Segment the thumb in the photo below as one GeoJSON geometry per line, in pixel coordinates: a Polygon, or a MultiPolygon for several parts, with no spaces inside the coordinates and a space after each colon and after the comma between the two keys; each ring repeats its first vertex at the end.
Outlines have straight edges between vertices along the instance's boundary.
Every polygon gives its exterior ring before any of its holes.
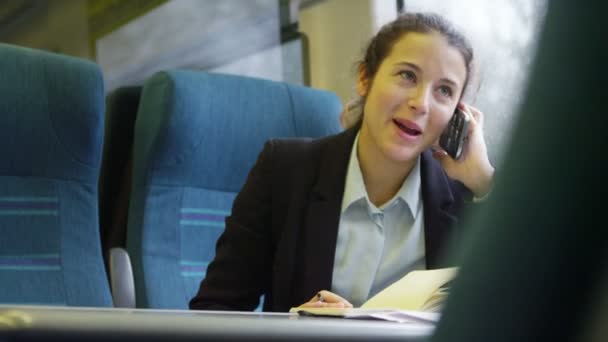
{"type": "Polygon", "coordinates": [[[432,154],[434,158],[440,162],[443,166],[447,166],[443,164],[446,163],[450,161],[452,159],[445,150],[441,149],[435,149],[437,150],[433,150],[432,154]]]}

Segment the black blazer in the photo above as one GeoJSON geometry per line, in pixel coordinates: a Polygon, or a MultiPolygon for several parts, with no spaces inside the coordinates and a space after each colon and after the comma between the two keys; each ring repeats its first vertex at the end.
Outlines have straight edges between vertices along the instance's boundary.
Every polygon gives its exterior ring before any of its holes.
{"type": "MultiPolygon", "coordinates": [[[[261,294],[265,295],[264,311],[286,311],[309,300],[318,290],[331,289],[331,284],[341,205],[350,154],[358,128],[354,127],[336,135],[320,139],[290,139],[270,140],[264,147],[244,186],[234,201],[231,215],[226,220],[226,229],[217,242],[215,259],[210,264],[198,293],[190,302],[190,309],[223,310],[254,310],[261,294]]],[[[452,235],[458,214],[470,193],[461,183],[449,178],[428,150],[421,157],[421,185],[424,209],[426,263],[428,268],[439,267],[440,253],[452,235]]]]}

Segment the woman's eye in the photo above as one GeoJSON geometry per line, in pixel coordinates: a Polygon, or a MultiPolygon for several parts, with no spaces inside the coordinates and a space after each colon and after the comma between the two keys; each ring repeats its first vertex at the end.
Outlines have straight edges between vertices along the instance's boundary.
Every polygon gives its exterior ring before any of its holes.
{"type": "Polygon", "coordinates": [[[399,72],[399,74],[403,79],[413,82],[417,81],[416,80],[416,75],[414,72],[405,70],[407,71],[403,71],[399,72]]]}
{"type": "Polygon", "coordinates": [[[451,88],[447,86],[441,86],[440,88],[439,86],[439,91],[441,94],[442,95],[448,97],[452,97],[452,95],[453,93],[451,88]]]}

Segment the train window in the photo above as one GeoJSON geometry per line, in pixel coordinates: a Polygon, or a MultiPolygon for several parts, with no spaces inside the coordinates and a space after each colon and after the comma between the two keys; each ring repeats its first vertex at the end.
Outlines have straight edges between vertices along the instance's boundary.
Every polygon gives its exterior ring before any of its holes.
{"type": "Polygon", "coordinates": [[[122,85],[140,83],[156,71],[177,68],[197,69],[239,74],[279,80],[282,79],[280,40],[279,7],[276,0],[251,1],[230,0],[218,1],[179,0],[167,2],[147,13],[129,22],[97,40],[96,45],[97,62],[101,65],[108,91],[122,85]]]}

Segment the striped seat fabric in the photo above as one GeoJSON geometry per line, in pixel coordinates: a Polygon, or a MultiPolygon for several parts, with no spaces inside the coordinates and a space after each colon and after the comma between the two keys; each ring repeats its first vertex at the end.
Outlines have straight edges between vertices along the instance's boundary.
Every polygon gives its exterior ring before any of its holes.
{"type": "Polygon", "coordinates": [[[99,240],[97,198],[97,185],[103,129],[103,84],[100,69],[94,64],[84,60],[0,43],[0,95],[0,201],[0,303],[68,305],[73,306],[112,306],[106,274],[103,267],[99,240]]]}

